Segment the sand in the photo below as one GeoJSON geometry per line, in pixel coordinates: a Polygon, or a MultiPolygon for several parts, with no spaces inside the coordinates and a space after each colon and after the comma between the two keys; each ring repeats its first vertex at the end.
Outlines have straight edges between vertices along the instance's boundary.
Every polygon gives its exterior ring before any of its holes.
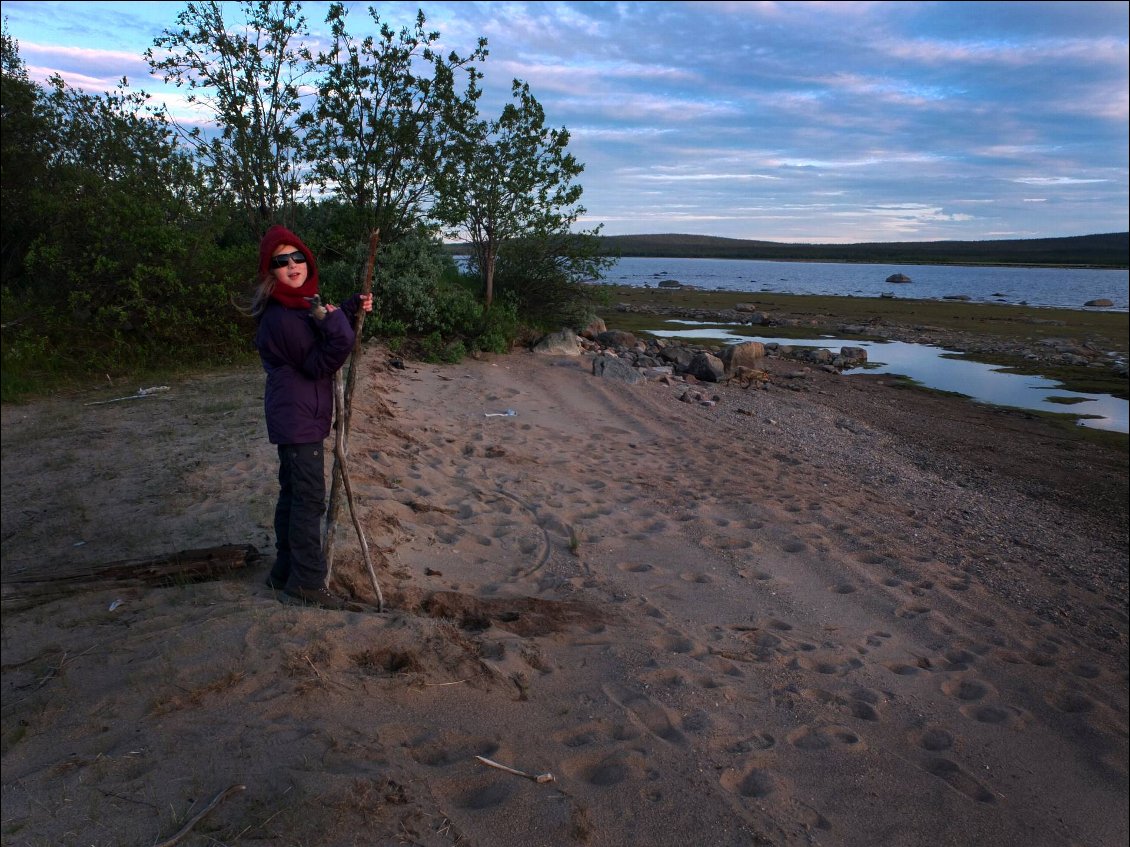
{"type": "MultiPolygon", "coordinates": [[[[362,356],[349,444],[351,481],[388,607],[382,615],[284,606],[263,582],[269,563],[276,458],[261,421],[262,373],[253,367],[180,380],[149,397],[106,403],[138,388],[122,385],[3,409],[3,844],[11,845],[154,845],[192,824],[181,845],[216,845],[1124,845],[1127,839],[1127,454],[1077,441],[1033,416],[898,388],[889,380],[808,372],[771,360],[769,391],[697,385],[715,405],[681,402],[685,384],[625,384],[593,377],[588,357],[540,356],[523,351],[445,366],[408,362],[396,369],[387,350],[371,346],[362,356]],[[35,603],[18,600],[14,579],[222,544],[254,544],[264,558],[222,580],[160,587],[108,582],[35,603]],[[226,788],[240,785],[201,820],[192,819],[226,788]],[[484,758],[542,780],[495,769],[484,758]]],[[[373,600],[351,525],[340,527],[334,576],[357,597],[373,600]]]]}

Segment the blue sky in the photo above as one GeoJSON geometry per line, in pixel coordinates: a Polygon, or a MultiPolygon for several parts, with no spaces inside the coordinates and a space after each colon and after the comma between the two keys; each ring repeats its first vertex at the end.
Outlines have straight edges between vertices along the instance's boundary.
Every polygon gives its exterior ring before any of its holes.
{"type": "MultiPolygon", "coordinates": [[[[681,232],[775,241],[827,243],[1031,238],[1125,231],[1128,224],[1128,3],[1122,2],[576,2],[413,3],[349,3],[351,32],[372,32],[368,6],[396,28],[410,24],[421,8],[448,50],[469,53],[479,35],[488,39],[482,112],[492,116],[508,98],[511,78],[526,80],[546,111],[548,124],[570,129],[571,151],[583,164],[585,228],[603,223],[605,234],[681,232]]],[[[92,90],[111,88],[122,75],[187,119],[182,96],[150,77],[141,54],[186,5],[179,2],[5,2],[1,12],[34,79],[56,71],[72,84],[92,90]]],[[[324,36],[325,3],[304,3],[315,41],[324,36]]]]}

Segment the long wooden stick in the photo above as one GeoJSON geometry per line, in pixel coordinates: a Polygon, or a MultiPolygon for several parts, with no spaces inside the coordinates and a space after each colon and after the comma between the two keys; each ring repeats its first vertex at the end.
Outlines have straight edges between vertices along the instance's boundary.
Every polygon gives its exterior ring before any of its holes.
{"type": "MultiPolygon", "coordinates": [[[[345,461],[351,414],[351,403],[359,363],[362,331],[365,318],[365,311],[359,308],[354,321],[355,338],[353,350],[351,354],[347,381],[343,388],[341,370],[335,376],[335,408],[338,395],[342,397],[341,409],[337,410],[334,470],[331,477],[331,488],[326,516],[326,527],[323,552],[328,567],[327,584],[332,576],[336,529],[341,510],[341,494],[346,485],[344,477],[345,461]]],[[[367,260],[362,282],[361,295],[371,294],[377,252],[380,241],[379,228],[371,233],[367,260]]],[[[355,518],[354,524],[360,536],[363,552],[368,549],[359,525],[355,518]]],[[[375,585],[376,581],[371,564],[367,561],[375,585]]],[[[347,492],[352,510],[352,492],[347,492]]],[[[379,587],[375,587],[380,598],[379,587]]]]}
{"type": "MultiPolygon", "coordinates": [[[[356,510],[347,468],[344,444],[344,427],[339,425],[335,441],[335,465],[345,493],[351,518],[358,537],[364,561],[370,576],[377,600],[377,611],[383,611],[384,605],[383,595],[374,568],[365,536],[356,510]]],[[[339,373],[335,378],[335,408],[339,420],[343,420],[345,406],[343,382],[339,373]]]]}

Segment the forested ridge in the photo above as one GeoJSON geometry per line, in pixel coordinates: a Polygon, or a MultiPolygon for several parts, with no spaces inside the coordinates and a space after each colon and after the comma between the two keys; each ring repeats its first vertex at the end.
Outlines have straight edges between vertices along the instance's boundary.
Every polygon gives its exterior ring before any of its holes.
{"type": "Polygon", "coordinates": [[[604,254],[629,257],[710,258],[914,264],[1037,265],[1107,268],[1126,268],[1130,263],[1130,232],[1066,237],[1014,240],[908,242],[837,244],[796,244],[684,234],[601,236],[600,249],[604,254]]]}

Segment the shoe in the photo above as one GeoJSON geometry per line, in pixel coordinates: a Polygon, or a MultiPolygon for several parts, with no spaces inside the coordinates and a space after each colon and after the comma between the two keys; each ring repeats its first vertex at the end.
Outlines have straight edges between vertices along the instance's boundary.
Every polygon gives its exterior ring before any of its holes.
{"type": "Polygon", "coordinates": [[[280,580],[274,577],[273,574],[268,574],[264,584],[269,588],[275,591],[284,591],[286,587],[286,583],[284,580],[280,580]]]}
{"type": "Polygon", "coordinates": [[[347,600],[334,594],[324,587],[312,588],[295,587],[285,589],[281,600],[299,605],[306,605],[333,610],[346,610],[349,605],[347,600]]]}

